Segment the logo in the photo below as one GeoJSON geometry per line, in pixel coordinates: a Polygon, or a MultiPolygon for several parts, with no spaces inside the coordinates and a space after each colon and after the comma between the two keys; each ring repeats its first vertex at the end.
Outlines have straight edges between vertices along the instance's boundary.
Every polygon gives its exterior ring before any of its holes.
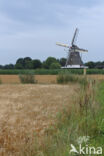
{"type": "Polygon", "coordinates": [[[79,153],[73,144],[71,144],[71,148],[72,148],[70,151],[70,153],[74,152],[75,153],[79,153]]]}
{"type": "Polygon", "coordinates": [[[71,148],[70,153],[84,154],[82,155],[86,154],[90,154],[91,156],[91,154],[96,155],[97,154],[98,155],[102,155],[103,151],[102,153],[102,147],[96,147],[98,148],[92,147],[87,146],[89,145],[82,146],[80,143],[78,149],[72,144],[71,143],[71,148]]]}

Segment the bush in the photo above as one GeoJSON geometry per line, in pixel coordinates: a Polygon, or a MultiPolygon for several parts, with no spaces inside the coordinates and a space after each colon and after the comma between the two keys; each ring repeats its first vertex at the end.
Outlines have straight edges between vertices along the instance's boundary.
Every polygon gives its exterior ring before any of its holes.
{"type": "Polygon", "coordinates": [[[2,84],[2,80],[0,78],[0,84],[2,84]]]}
{"type": "Polygon", "coordinates": [[[70,82],[75,82],[76,83],[77,82],[83,85],[84,86],[86,86],[88,81],[87,81],[86,77],[84,77],[76,75],[70,74],[72,73],[67,74],[63,73],[65,74],[59,74],[57,78],[57,83],[62,84],[66,84],[70,82]]]}
{"type": "Polygon", "coordinates": [[[68,74],[59,74],[57,78],[57,83],[58,83],[62,84],[60,83],[65,84],[69,82],[77,82],[78,81],[78,77],[74,76],[76,75],[68,74]]]}
{"type": "Polygon", "coordinates": [[[19,75],[20,82],[24,84],[32,84],[36,83],[36,81],[34,77],[34,74],[30,73],[25,73],[27,74],[19,75]]]}
{"type": "Polygon", "coordinates": [[[61,67],[62,66],[58,63],[53,63],[50,65],[50,69],[60,69],[61,67]]]}

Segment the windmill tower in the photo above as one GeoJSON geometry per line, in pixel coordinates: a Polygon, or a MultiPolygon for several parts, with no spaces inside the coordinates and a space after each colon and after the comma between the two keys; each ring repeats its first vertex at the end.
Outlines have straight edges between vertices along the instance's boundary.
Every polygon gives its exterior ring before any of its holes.
{"type": "Polygon", "coordinates": [[[68,48],[68,53],[67,60],[65,65],[66,66],[61,68],[88,68],[85,66],[84,65],[80,55],[80,51],[82,53],[83,52],[87,52],[89,51],[78,47],[75,43],[77,38],[78,33],[78,29],[76,28],[73,38],[71,43],[71,47],[68,46],[70,45],[62,44],[57,42],[56,45],[61,46],[67,48],[68,48]]]}

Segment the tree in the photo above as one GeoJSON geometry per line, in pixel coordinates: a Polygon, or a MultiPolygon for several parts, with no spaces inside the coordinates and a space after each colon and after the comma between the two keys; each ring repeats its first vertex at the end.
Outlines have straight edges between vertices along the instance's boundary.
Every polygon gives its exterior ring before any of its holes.
{"type": "Polygon", "coordinates": [[[33,69],[32,59],[29,57],[25,57],[24,60],[24,68],[27,69],[33,69]]]}
{"type": "Polygon", "coordinates": [[[17,69],[24,69],[24,59],[23,58],[19,58],[16,62],[15,67],[17,69]]]}
{"type": "Polygon", "coordinates": [[[32,63],[32,59],[30,57],[27,57],[23,58],[19,58],[16,62],[15,68],[18,69],[32,69],[33,68],[32,63]]]}
{"type": "Polygon", "coordinates": [[[28,61],[25,65],[25,69],[33,69],[33,62],[31,60],[29,63],[28,61]]]}
{"type": "Polygon", "coordinates": [[[0,69],[3,69],[3,65],[0,65],[0,69]]]}
{"type": "Polygon", "coordinates": [[[57,63],[59,61],[55,60],[57,59],[53,57],[49,57],[46,59],[47,60],[43,62],[43,67],[47,69],[49,69],[52,63],[57,63]]]}
{"type": "Polygon", "coordinates": [[[90,68],[95,68],[95,63],[91,61],[84,64],[90,68]]]}
{"type": "Polygon", "coordinates": [[[102,69],[104,68],[104,62],[97,61],[99,62],[95,62],[95,68],[102,69]]]}
{"type": "Polygon", "coordinates": [[[60,64],[56,62],[57,63],[53,63],[50,65],[50,69],[60,69],[61,67],[61,65],[60,64]]]}
{"type": "Polygon", "coordinates": [[[65,66],[66,62],[66,58],[61,58],[59,62],[60,62],[61,66],[65,66]]]}
{"type": "Polygon", "coordinates": [[[24,69],[23,65],[21,63],[17,63],[16,65],[15,63],[15,69],[24,69]]]}
{"type": "Polygon", "coordinates": [[[24,59],[23,58],[19,58],[16,62],[17,65],[18,63],[24,65],[24,59]]]}
{"type": "Polygon", "coordinates": [[[25,57],[24,59],[24,63],[27,62],[29,62],[33,60],[29,57],[25,57]]]}
{"type": "Polygon", "coordinates": [[[33,69],[41,68],[42,66],[42,64],[40,60],[36,59],[32,61],[33,67],[33,69]]]}
{"type": "Polygon", "coordinates": [[[5,64],[3,68],[6,69],[14,69],[14,65],[12,64],[7,64],[6,66],[5,64]]]}

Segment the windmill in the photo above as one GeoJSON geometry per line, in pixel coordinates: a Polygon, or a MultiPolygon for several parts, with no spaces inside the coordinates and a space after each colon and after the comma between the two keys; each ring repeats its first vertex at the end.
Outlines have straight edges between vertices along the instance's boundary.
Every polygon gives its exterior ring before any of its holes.
{"type": "Polygon", "coordinates": [[[87,68],[86,65],[85,67],[81,58],[80,53],[87,52],[89,51],[81,48],[80,48],[76,45],[76,41],[78,33],[78,28],[76,28],[73,38],[71,44],[71,48],[70,46],[66,44],[62,44],[57,42],[56,45],[61,46],[67,48],[68,48],[68,54],[66,62],[65,67],[61,67],[64,68],[87,68]]]}

